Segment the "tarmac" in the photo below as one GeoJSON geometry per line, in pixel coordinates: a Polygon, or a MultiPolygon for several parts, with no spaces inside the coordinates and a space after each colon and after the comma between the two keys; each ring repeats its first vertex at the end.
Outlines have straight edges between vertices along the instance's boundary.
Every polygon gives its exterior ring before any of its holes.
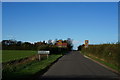
{"type": "Polygon", "coordinates": [[[93,61],[88,58],[85,57],[77,51],[73,51],[69,52],[69,53],[65,55],[61,58],[53,65],[51,66],[49,70],[42,75],[43,76],[38,79],[39,80],[120,80],[120,79],[119,75],[113,72],[97,63],[93,61]]]}

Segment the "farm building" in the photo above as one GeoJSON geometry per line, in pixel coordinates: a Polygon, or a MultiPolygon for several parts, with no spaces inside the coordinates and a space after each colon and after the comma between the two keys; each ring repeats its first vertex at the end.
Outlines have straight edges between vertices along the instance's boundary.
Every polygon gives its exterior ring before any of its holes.
{"type": "Polygon", "coordinates": [[[63,40],[58,40],[56,44],[56,46],[61,47],[67,47],[67,43],[62,41],[63,40]]]}

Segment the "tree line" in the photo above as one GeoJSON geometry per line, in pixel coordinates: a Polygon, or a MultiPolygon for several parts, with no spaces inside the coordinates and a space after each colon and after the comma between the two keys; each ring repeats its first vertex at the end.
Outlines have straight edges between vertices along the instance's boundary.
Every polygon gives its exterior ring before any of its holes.
{"type": "Polygon", "coordinates": [[[67,43],[67,47],[59,47],[56,45],[58,41],[56,38],[54,41],[50,40],[47,41],[49,42],[41,41],[32,43],[28,42],[24,42],[15,40],[10,39],[12,40],[2,40],[1,42],[2,46],[2,50],[49,50],[53,53],[58,53],[64,51],[68,51],[72,50],[73,47],[72,40],[73,39],[69,38],[66,40],[62,40],[61,38],[62,42],[67,43]]]}

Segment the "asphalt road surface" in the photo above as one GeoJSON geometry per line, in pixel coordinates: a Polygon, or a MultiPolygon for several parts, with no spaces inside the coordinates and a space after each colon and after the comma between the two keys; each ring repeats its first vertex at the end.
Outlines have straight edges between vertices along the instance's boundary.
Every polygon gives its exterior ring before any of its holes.
{"type": "Polygon", "coordinates": [[[120,80],[119,77],[119,75],[109,70],[102,66],[87,58],[86,58],[77,51],[71,51],[71,52],[66,55],[65,55],[61,58],[56,63],[50,67],[50,68],[47,72],[43,74],[44,75],[37,80],[120,80]]]}

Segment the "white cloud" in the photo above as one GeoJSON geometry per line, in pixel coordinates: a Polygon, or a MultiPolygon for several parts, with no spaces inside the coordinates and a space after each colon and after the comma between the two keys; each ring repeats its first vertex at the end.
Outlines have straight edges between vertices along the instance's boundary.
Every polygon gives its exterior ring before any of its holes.
{"type": "Polygon", "coordinates": [[[76,50],[77,50],[77,48],[81,43],[81,41],[75,40],[73,40],[72,44],[73,42],[73,49],[76,50]]]}
{"type": "Polygon", "coordinates": [[[73,44],[80,44],[82,42],[75,40],[73,40],[73,44]]]}

